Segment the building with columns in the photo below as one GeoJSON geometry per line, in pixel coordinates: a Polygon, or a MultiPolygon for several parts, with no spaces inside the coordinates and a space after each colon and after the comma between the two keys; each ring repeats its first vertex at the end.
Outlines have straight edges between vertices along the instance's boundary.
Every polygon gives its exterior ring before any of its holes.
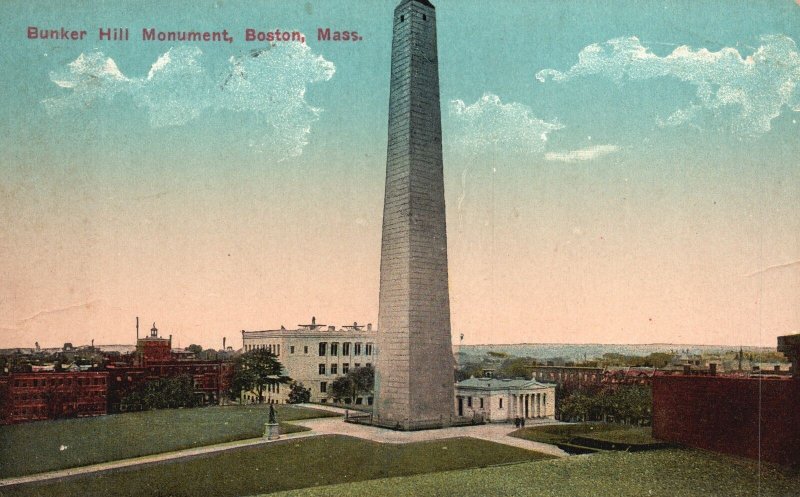
{"type": "Polygon", "coordinates": [[[485,421],[499,423],[511,421],[515,418],[538,419],[554,419],[555,413],[555,386],[547,385],[531,380],[517,379],[471,378],[455,384],[455,411],[458,416],[481,418],[485,421]]]}

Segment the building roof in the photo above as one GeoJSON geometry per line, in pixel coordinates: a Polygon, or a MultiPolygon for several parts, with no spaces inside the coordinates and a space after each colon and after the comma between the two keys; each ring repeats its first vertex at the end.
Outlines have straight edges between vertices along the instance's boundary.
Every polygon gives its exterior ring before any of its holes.
{"type": "Polygon", "coordinates": [[[546,385],[533,380],[521,379],[508,379],[486,378],[471,378],[457,383],[456,387],[492,390],[519,389],[524,389],[550,387],[550,385],[546,385]]]}

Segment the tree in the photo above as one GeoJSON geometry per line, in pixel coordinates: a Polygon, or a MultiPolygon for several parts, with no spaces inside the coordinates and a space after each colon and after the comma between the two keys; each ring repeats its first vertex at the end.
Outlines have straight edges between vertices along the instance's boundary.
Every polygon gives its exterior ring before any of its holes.
{"type": "Polygon", "coordinates": [[[331,385],[331,390],[335,398],[342,400],[350,398],[352,403],[360,395],[365,395],[371,393],[374,388],[374,368],[370,366],[355,368],[349,371],[347,375],[337,378],[331,385]]]}
{"type": "Polygon", "coordinates": [[[494,375],[498,378],[529,378],[531,375],[532,368],[536,363],[533,358],[525,357],[526,358],[513,357],[504,360],[494,375]]]}
{"type": "Polygon", "coordinates": [[[200,354],[203,350],[202,346],[201,346],[197,344],[192,344],[185,348],[185,350],[193,353],[196,355],[200,354]]]}
{"type": "Polygon", "coordinates": [[[296,404],[308,402],[310,401],[311,394],[311,390],[309,388],[305,388],[302,383],[292,382],[290,386],[290,392],[288,398],[288,402],[291,404],[296,404]]]}
{"type": "Polygon", "coordinates": [[[126,410],[136,410],[141,409],[145,410],[184,407],[197,407],[200,403],[200,398],[195,395],[192,377],[186,375],[163,378],[147,381],[121,399],[121,404],[126,406],[126,410]]]}
{"type": "Polygon", "coordinates": [[[255,349],[244,353],[235,361],[232,385],[234,389],[238,389],[238,396],[244,391],[253,391],[257,393],[259,403],[263,403],[265,390],[272,386],[289,383],[291,378],[283,374],[283,367],[275,355],[266,349],[255,349]]]}

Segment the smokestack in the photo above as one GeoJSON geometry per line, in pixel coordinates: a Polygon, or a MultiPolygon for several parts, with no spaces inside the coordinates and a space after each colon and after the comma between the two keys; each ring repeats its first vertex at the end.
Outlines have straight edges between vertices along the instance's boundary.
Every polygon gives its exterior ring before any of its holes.
{"type": "Polygon", "coordinates": [[[138,342],[139,336],[139,319],[137,315],[136,320],[136,336],[138,342]]]}
{"type": "Polygon", "coordinates": [[[223,337],[223,351],[226,350],[226,337],[223,337]]]}

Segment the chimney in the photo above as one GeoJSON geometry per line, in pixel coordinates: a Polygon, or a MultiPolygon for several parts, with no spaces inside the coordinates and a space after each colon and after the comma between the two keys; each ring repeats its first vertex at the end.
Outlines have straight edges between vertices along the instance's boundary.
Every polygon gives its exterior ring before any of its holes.
{"type": "Polygon", "coordinates": [[[169,345],[171,349],[172,346],[172,334],[170,334],[169,337],[169,345]]]}
{"type": "Polygon", "coordinates": [[[312,318],[311,322],[312,326],[316,324],[316,320],[315,316],[312,316],[312,318]]]}
{"type": "Polygon", "coordinates": [[[94,349],[94,339],[92,339],[91,342],[91,348],[94,349]]]}
{"type": "Polygon", "coordinates": [[[335,327],[334,325],[330,325],[329,327],[328,325],[328,330],[329,332],[333,332],[335,331],[335,327]]]}
{"type": "Polygon", "coordinates": [[[368,323],[367,326],[367,331],[372,331],[372,323],[368,323]]]}
{"type": "Polygon", "coordinates": [[[226,350],[226,337],[223,337],[223,350],[226,350]]]}
{"type": "Polygon", "coordinates": [[[137,315],[136,320],[136,336],[138,342],[139,336],[139,319],[137,315]]]}

